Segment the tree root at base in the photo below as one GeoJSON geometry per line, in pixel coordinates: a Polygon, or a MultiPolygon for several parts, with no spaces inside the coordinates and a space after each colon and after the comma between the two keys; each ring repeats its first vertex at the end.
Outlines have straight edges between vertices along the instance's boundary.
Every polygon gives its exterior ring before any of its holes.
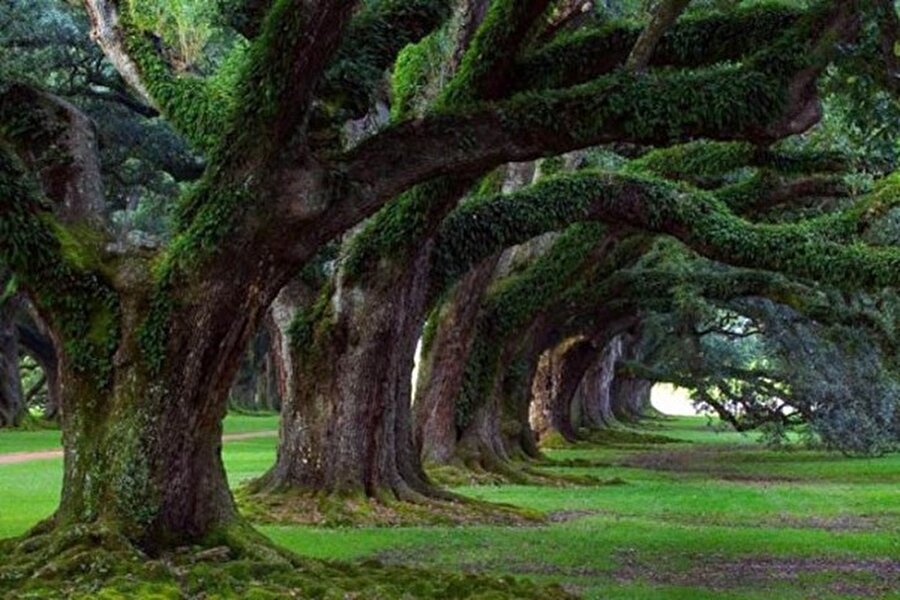
{"type": "Polygon", "coordinates": [[[514,506],[490,503],[445,493],[445,498],[422,498],[415,501],[399,500],[388,492],[371,497],[362,493],[352,494],[313,492],[303,489],[252,491],[246,487],[237,493],[238,504],[243,514],[252,521],[261,523],[308,524],[333,527],[356,526],[397,526],[401,525],[430,526],[444,525],[449,526],[473,524],[524,525],[544,522],[541,513],[514,506]]]}
{"type": "Polygon", "coordinates": [[[225,599],[266,598],[338,600],[348,598],[361,599],[535,599],[569,600],[571,596],[557,586],[548,587],[510,578],[482,577],[403,567],[389,567],[373,562],[358,564],[325,563],[299,557],[273,545],[246,525],[224,531],[210,539],[209,544],[179,548],[151,557],[132,544],[125,536],[108,527],[92,524],[31,533],[22,538],[0,541],[0,599],[117,599],[122,598],[197,599],[214,597],[225,599]]]}

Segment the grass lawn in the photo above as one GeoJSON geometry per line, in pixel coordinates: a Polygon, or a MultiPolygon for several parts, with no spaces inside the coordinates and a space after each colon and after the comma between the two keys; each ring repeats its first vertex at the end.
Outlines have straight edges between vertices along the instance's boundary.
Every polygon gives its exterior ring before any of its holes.
{"type": "MultiPolygon", "coordinates": [[[[516,528],[492,526],[321,529],[312,527],[263,526],[264,533],[296,552],[318,558],[350,560],[375,559],[388,563],[516,575],[563,583],[588,598],[640,599],[771,598],[900,598],[900,454],[878,459],[849,459],[835,454],[799,449],[775,451],[754,444],[753,438],[708,427],[705,419],[688,417],[648,423],[643,431],[679,439],[679,443],[643,443],[640,438],[548,451],[550,457],[562,461],[549,470],[592,475],[621,483],[588,487],[485,486],[457,488],[464,495],[539,509],[552,516],[546,525],[516,528]]],[[[18,534],[53,510],[60,482],[60,460],[46,460],[0,467],[0,538],[18,534]]],[[[275,437],[228,442],[225,446],[225,462],[233,483],[261,474],[274,460],[275,437]]],[[[232,432],[276,429],[275,417],[230,417],[225,429],[232,432]]],[[[31,450],[38,432],[0,434],[0,452],[31,450]]]]}
{"type": "MultiPolygon", "coordinates": [[[[39,429],[27,431],[19,431],[4,429],[0,429],[0,454],[11,453],[41,451],[59,449],[61,445],[61,435],[58,429],[39,429]]],[[[258,415],[236,414],[229,414],[224,421],[224,434],[236,434],[278,430],[278,420],[277,415],[265,414],[258,415]]]]}

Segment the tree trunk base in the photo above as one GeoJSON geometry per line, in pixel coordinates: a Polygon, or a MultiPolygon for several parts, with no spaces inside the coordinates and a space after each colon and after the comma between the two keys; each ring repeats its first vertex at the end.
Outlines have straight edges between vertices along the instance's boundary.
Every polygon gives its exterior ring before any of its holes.
{"type": "Polygon", "coordinates": [[[246,585],[226,576],[228,565],[237,562],[267,564],[270,568],[295,569],[299,564],[299,559],[288,551],[278,548],[246,523],[238,522],[216,532],[201,544],[175,548],[151,557],[135,544],[122,532],[107,524],[93,523],[56,527],[52,518],[38,525],[23,537],[0,541],[0,597],[10,598],[28,594],[43,598],[94,597],[102,591],[119,593],[123,597],[160,594],[164,598],[174,593],[184,597],[194,597],[203,592],[200,579],[191,577],[192,572],[209,568],[223,571],[222,589],[237,594],[246,585]]]}
{"type": "Polygon", "coordinates": [[[330,597],[367,597],[375,589],[384,600],[491,597],[506,600],[575,600],[558,586],[542,587],[529,582],[398,567],[325,563],[300,557],[277,547],[244,523],[238,523],[210,537],[207,544],[176,549],[156,557],[148,556],[130,542],[126,536],[105,525],[89,524],[55,528],[49,520],[21,538],[0,541],[0,599],[29,597],[47,599],[111,597],[120,598],[156,597],[201,598],[212,596],[224,598],[266,597],[277,598],[321,597],[327,589],[330,597]]]}
{"type": "Polygon", "coordinates": [[[444,486],[500,485],[505,484],[562,487],[595,485],[604,482],[594,477],[563,474],[548,471],[541,467],[563,467],[570,466],[564,461],[555,461],[542,455],[538,458],[534,458],[521,451],[515,458],[505,458],[485,448],[473,452],[471,446],[461,446],[451,461],[438,465],[434,464],[426,466],[429,477],[434,481],[444,486]]]}
{"type": "Polygon", "coordinates": [[[544,521],[540,513],[514,506],[489,503],[443,492],[440,497],[421,497],[415,500],[398,499],[392,490],[386,490],[374,496],[358,493],[326,493],[295,488],[278,490],[268,489],[256,490],[252,484],[238,491],[237,498],[240,511],[251,521],[270,524],[312,525],[331,527],[358,526],[401,526],[490,524],[507,525],[535,524],[544,521]]]}

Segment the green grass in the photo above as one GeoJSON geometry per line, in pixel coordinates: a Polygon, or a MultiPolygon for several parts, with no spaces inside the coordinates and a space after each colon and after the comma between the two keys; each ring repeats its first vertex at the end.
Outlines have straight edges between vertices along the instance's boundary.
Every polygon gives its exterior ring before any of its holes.
{"type": "MultiPolygon", "coordinates": [[[[61,448],[61,435],[59,430],[51,429],[43,429],[23,431],[4,429],[0,429],[0,454],[52,450],[61,448]]],[[[224,434],[235,434],[268,431],[276,431],[278,427],[278,416],[274,414],[262,414],[258,415],[246,414],[229,414],[224,421],[224,434]]]]}
{"type": "MultiPolygon", "coordinates": [[[[61,459],[57,458],[10,465],[0,465],[0,539],[21,534],[38,521],[50,515],[57,505],[61,483],[61,459]]],[[[230,442],[225,444],[223,455],[232,483],[236,484],[248,478],[258,476],[272,464],[277,441],[275,436],[230,442]]],[[[0,453],[37,451],[59,449],[59,431],[46,430],[32,431],[16,431],[0,430],[0,453]]],[[[225,434],[260,432],[278,430],[278,415],[229,415],[225,420],[225,434]]]]}
{"type": "MultiPolygon", "coordinates": [[[[681,443],[619,443],[632,438],[620,436],[602,446],[580,446],[550,451],[550,457],[579,467],[548,467],[554,471],[595,475],[601,479],[621,478],[625,484],[592,487],[478,486],[457,488],[457,492],[484,500],[509,503],[561,516],[558,521],[531,527],[478,526],[320,529],[312,527],[265,526],[260,529],[279,543],[303,555],[324,559],[361,560],[375,558],[384,562],[458,571],[486,571],[566,584],[589,599],[819,598],[900,597],[900,454],[877,459],[850,459],[831,453],[801,449],[774,451],[751,443],[754,438],[708,428],[703,418],[683,418],[647,423],[640,431],[677,438],[681,443]]],[[[54,509],[59,485],[59,460],[0,466],[0,537],[18,534],[54,509]]],[[[274,461],[275,437],[229,442],[223,452],[232,484],[263,473],[274,461]]],[[[229,417],[231,432],[274,429],[274,418],[229,417]]]]}
{"type": "Polygon", "coordinates": [[[0,454],[19,452],[32,452],[37,451],[52,450],[61,448],[61,434],[59,430],[48,429],[42,430],[20,431],[4,429],[0,429],[0,454]]]}

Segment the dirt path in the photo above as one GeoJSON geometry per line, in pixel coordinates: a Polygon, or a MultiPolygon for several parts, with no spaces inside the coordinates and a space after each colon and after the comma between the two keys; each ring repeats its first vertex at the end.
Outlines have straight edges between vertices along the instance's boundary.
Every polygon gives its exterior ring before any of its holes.
{"type": "MultiPolygon", "coordinates": [[[[0,454],[0,465],[5,465],[16,464],[40,460],[61,458],[63,455],[63,450],[54,450],[0,454]]],[[[232,434],[227,434],[223,436],[223,442],[227,442],[247,440],[268,437],[277,436],[278,432],[277,430],[251,432],[232,434]]]]}

